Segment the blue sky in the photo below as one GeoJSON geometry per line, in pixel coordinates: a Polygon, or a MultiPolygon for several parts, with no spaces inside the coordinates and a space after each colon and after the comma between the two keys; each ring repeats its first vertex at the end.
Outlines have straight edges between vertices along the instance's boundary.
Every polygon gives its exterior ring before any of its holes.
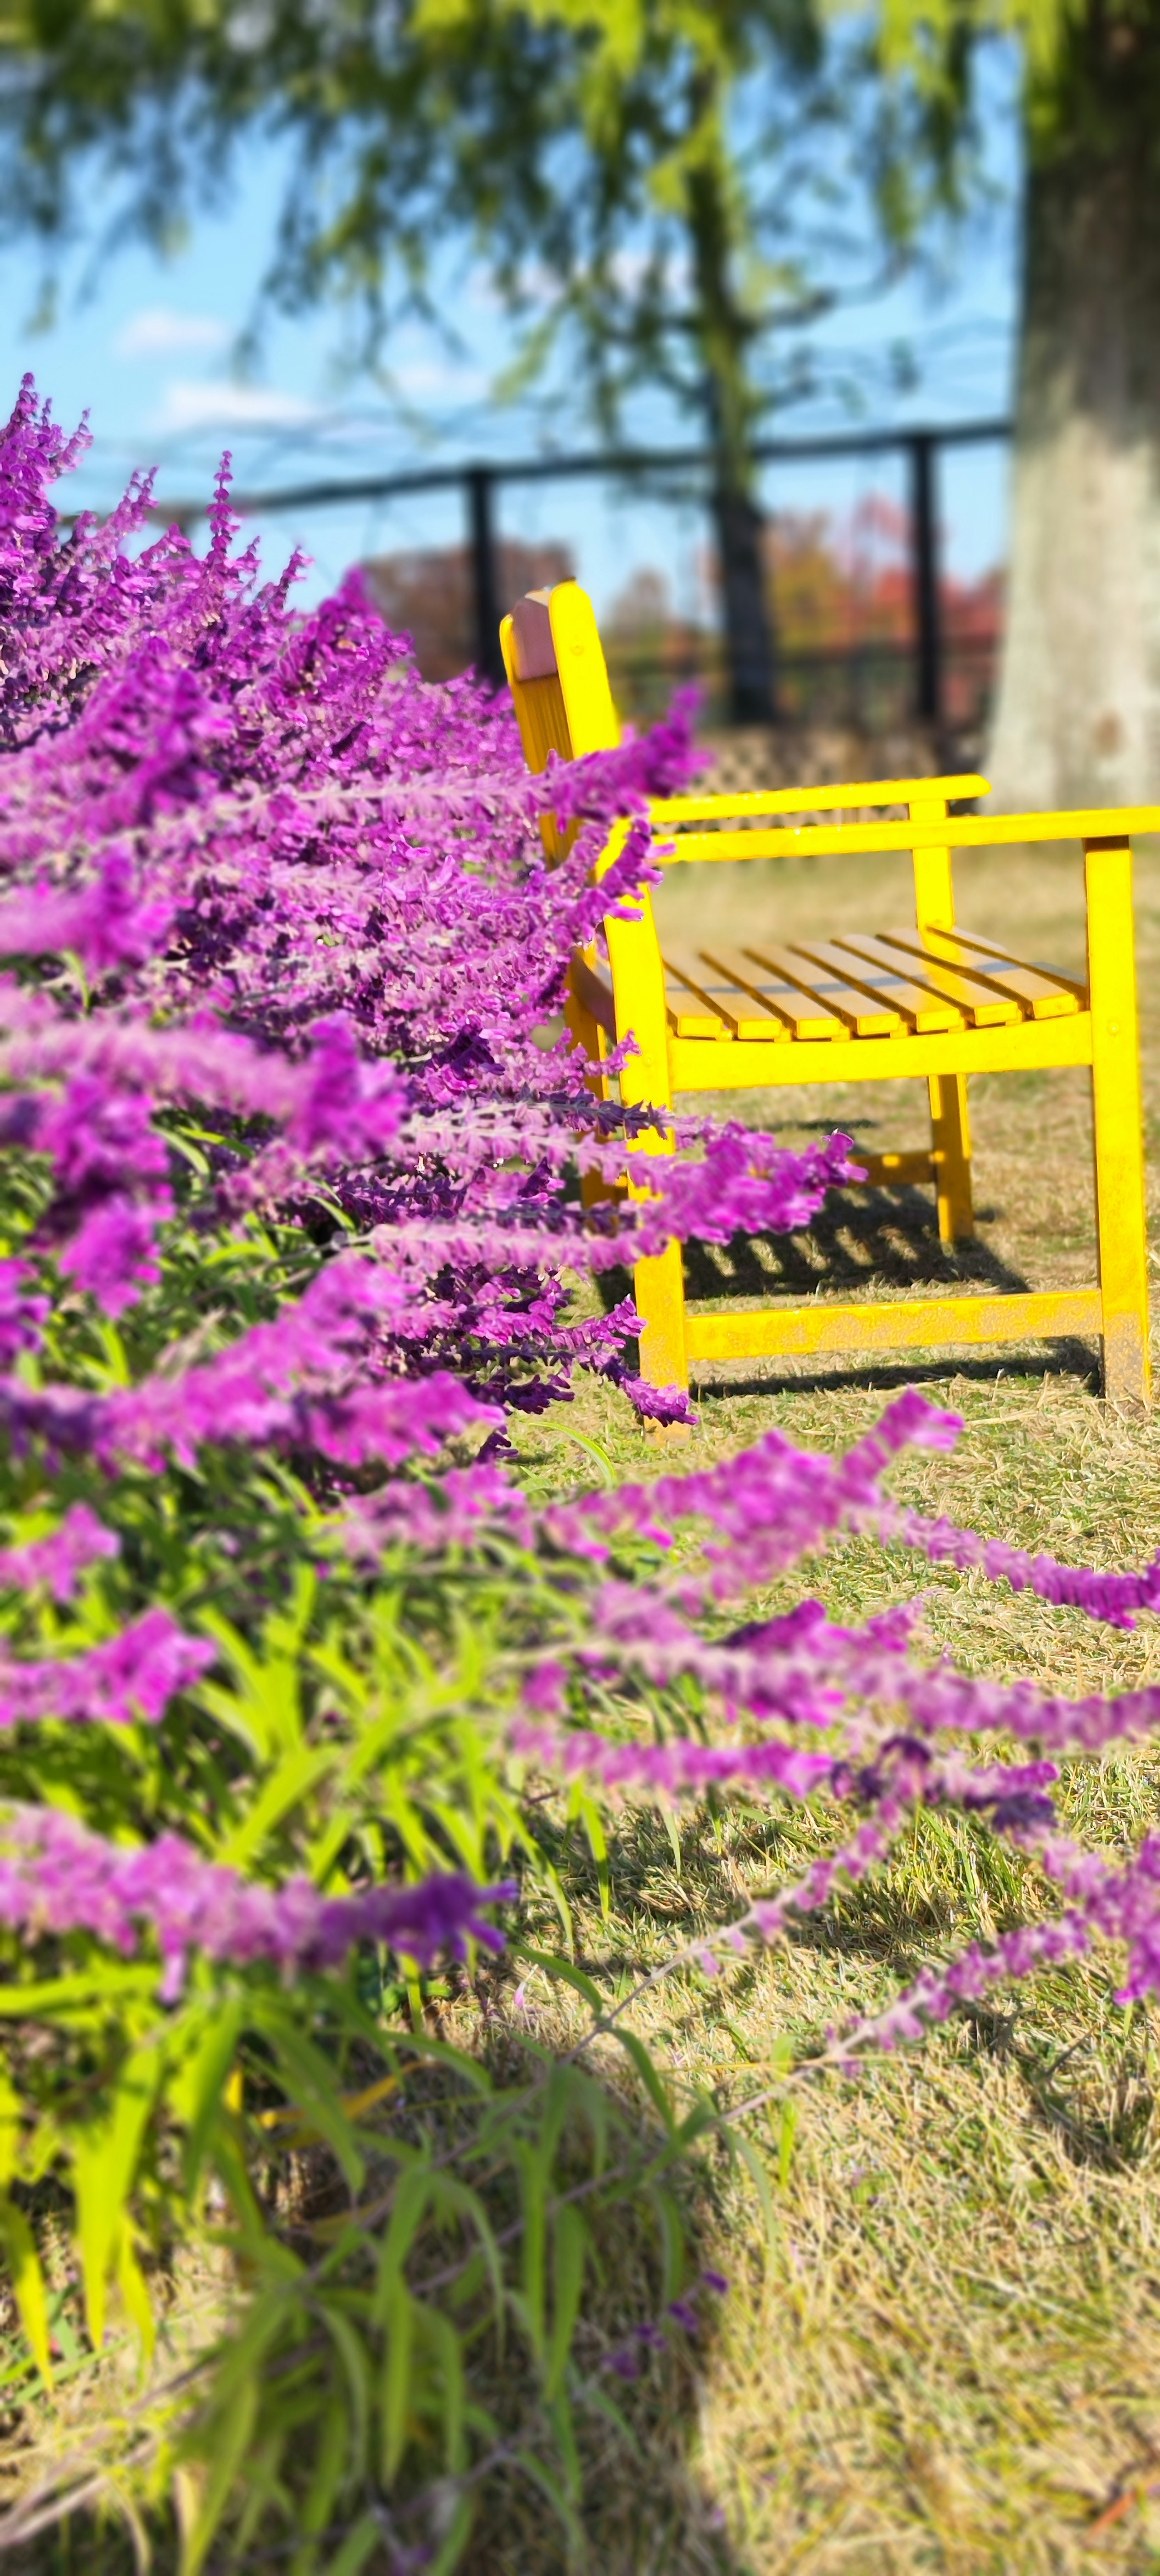
{"type": "MultiPolygon", "coordinates": [[[[321,474],[327,478],[539,451],[545,420],[530,404],[498,407],[490,390],[511,350],[510,333],[485,280],[448,256],[438,284],[461,343],[455,350],[415,323],[389,341],[390,390],[347,364],[343,315],[332,308],[267,324],[259,363],[242,373],[236,345],[253,312],[280,200],[284,169],[275,150],[254,152],[228,210],[199,219],[183,249],[164,261],[138,244],[110,254],[99,247],[110,208],[94,203],[92,239],[75,244],[63,268],[53,324],[35,326],[40,278],[34,252],[9,248],[0,259],[0,310],[10,386],[29,367],[67,426],[88,408],[94,444],[70,491],[71,505],[109,506],[135,465],[157,465],[159,495],[181,500],[207,492],[222,448],[232,449],[239,486],[258,491],[321,474]]],[[[998,146],[994,211],[964,234],[941,292],[907,279],[874,302],[837,312],[813,334],[821,355],[853,381],[866,377],[861,414],[869,424],[988,415],[1009,409],[1015,294],[1013,149],[998,146]],[[891,342],[906,342],[919,374],[912,391],[884,392],[878,359],[891,342]]],[[[678,605],[706,609],[702,514],[631,499],[599,483],[510,487],[499,505],[503,532],[566,541],[602,613],[637,565],[664,567],[678,605]]],[[[267,566],[277,569],[294,543],[313,558],[301,599],[323,595],[351,562],[399,547],[459,541],[463,507],[455,493],[385,503],[306,509],[255,520],[267,566]]],[[[977,573],[1003,554],[1007,459],[992,447],[947,458],[941,499],[948,557],[957,571],[977,573]]],[[[765,480],[767,506],[847,513],[871,488],[902,496],[901,469],[880,461],[778,469],[765,480]]],[[[664,443],[692,435],[661,395],[640,397],[627,425],[635,436],[664,443]]],[[[794,407],[782,424],[788,436],[850,426],[849,415],[832,396],[794,407]]],[[[552,443],[591,446],[591,430],[556,413],[552,443]]]]}

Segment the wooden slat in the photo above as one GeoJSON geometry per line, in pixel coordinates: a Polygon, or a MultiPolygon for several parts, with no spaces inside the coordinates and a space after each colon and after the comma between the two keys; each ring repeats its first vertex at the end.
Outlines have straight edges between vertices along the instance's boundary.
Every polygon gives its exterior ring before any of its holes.
{"type": "Polygon", "coordinates": [[[855,1151],[858,1160],[865,1170],[867,1186],[900,1186],[930,1183],[935,1177],[939,1157],[931,1148],[892,1151],[888,1150],[878,1154],[870,1154],[856,1142],[855,1151]]]}
{"type": "Polygon", "coordinates": [[[1073,1015],[1081,1005],[1072,982],[1062,982],[1045,969],[1009,962],[975,942],[967,950],[959,931],[945,932],[928,926],[920,935],[917,931],[890,931],[884,934],[890,945],[908,955],[932,953],[956,965],[969,964],[970,973],[996,990],[1017,999],[1026,1013],[1036,1020],[1073,1015]]]}
{"type": "Polygon", "coordinates": [[[887,949],[884,961],[866,960],[848,940],[814,941],[793,942],[795,952],[807,956],[811,961],[856,983],[867,996],[882,1007],[895,1011],[906,1025],[920,1032],[963,1027],[965,1015],[952,1003],[904,974],[901,961],[887,949]]]}
{"type": "Polygon", "coordinates": [[[736,1002],[740,1036],[742,1007],[745,1011],[744,1028],[747,1035],[757,1034],[785,1041],[795,1036],[823,1042],[844,1036],[843,1024],[831,1014],[822,1014],[797,988],[758,963],[740,947],[716,942],[700,951],[705,974],[723,977],[743,1001],[736,1002]]]}
{"type": "Polygon", "coordinates": [[[842,1039],[847,1033],[843,1022],[763,961],[756,954],[731,945],[717,943],[702,952],[707,965],[729,977],[758,1005],[772,1012],[788,1037],[811,1042],[829,1042],[842,1039]]]}
{"type": "Polygon", "coordinates": [[[663,958],[666,1011],[670,1028],[677,1037],[722,1042],[734,1037],[736,1032],[728,1020],[699,982],[683,972],[682,967],[671,955],[663,958]]]}
{"type": "Polygon", "coordinates": [[[727,961],[711,953],[675,946],[664,951],[666,975],[670,970],[702,997],[726,1023],[730,1035],[735,1039],[787,1043],[791,1033],[786,1021],[733,974],[727,961]]]}
{"type": "Polygon", "coordinates": [[[897,1012],[873,1003],[842,970],[812,965],[808,957],[795,947],[767,944],[747,949],[748,953],[811,996],[821,1009],[838,1017],[848,1031],[861,1038],[910,1034],[897,1012]]]}
{"type": "Polygon", "coordinates": [[[820,1299],[805,1305],[688,1314],[685,1326],[689,1361],[844,1353],[866,1355],[925,1347],[990,1344],[1076,1335],[1099,1337],[1103,1326],[1102,1296],[1099,1288],[1052,1291],[841,1304],[820,1299]]]}
{"type": "Polygon", "coordinates": [[[1073,993],[1079,1007],[1087,1007],[1087,986],[1084,978],[1071,975],[1038,959],[1028,959],[1008,949],[1004,942],[985,940],[959,928],[956,923],[954,934],[956,941],[971,952],[1018,966],[1032,968],[1073,993]]]}
{"type": "Polygon", "coordinates": [[[1062,840],[1112,840],[1119,845],[1141,833],[1160,833],[1160,805],[995,817],[952,817],[926,822],[885,821],[873,824],[825,824],[752,829],[737,833],[690,830],[676,834],[674,854],[682,863],[795,856],[871,855],[904,850],[993,848],[1062,840]]]}
{"type": "MultiPolygon", "coordinates": [[[[923,951],[918,933],[907,961],[910,973],[917,973],[920,984],[954,1003],[969,1025],[981,1027],[1009,1024],[1023,1016],[1014,997],[997,992],[965,971],[945,965],[923,951]],[[920,971],[909,959],[922,960],[920,971]]],[[[873,962],[887,965],[899,963],[898,950],[881,936],[858,933],[841,936],[839,946],[873,962]]]]}

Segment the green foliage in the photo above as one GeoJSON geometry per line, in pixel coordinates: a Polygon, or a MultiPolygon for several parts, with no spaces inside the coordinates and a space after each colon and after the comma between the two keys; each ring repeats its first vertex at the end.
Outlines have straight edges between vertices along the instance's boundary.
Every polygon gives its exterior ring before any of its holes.
{"type": "MultiPolygon", "coordinates": [[[[686,2278],[683,2174],[705,2115],[679,2117],[642,2042],[626,2033],[615,2067],[522,2038],[509,2001],[515,1967],[481,1961],[423,1979],[364,1947],[344,1971],[282,1983],[270,1967],[221,1968],[194,1954],[180,1994],[165,2001],[155,1956],[123,1959],[86,1931],[28,1941],[0,1931],[6,2070],[0,2090],[0,2239],[24,2342],[18,2393],[128,2337],[147,2377],[136,2473],[184,2498],[182,2576],[288,2545],[298,2574],[363,2564],[372,2548],[438,2540],[434,2565],[459,2563],[489,2478],[526,2479],[572,2532],[593,2446],[626,2425],[610,2393],[599,2283],[619,2274],[627,2230],[645,2304],[662,2305],[686,2278]],[[201,2337],[176,2385],[163,2361],[191,2259],[213,2285],[201,2337]],[[65,2242],[76,2269],[61,2298],[50,2249],[65,2242]]],[[[482,1880],[516,1867],[539,1970],[600,2016],[601,1993],[571,1960],[571,1891],[593,1871],[609,1905],[607,1824],[598,1801],[579,1789],[551,1818],[529,1803],[502,1734],[529,1653],[584,1621],[584,1598],[553,1554],[506,1538],[425,1556],[400,1541],[370,1573],[351,1560],[335,1501],[271,1459],[202,1452],[196,1469],[120,1473],[9,1457],[0,1468],[0,1545],[41,1537],[82,1500],[121,1538],[121,1555],[92,1565],[67,1604],[38,1591],[0,1593],[0,1631],[20,1657],[77,1655],[159,1601],[218,1648],[215,1666],[156,1726],[49,1721],[2,1737],[4,1796],[44,1800],[106,1835],[136,1843],[175,1831],[208,1859],[281,1884],[296,1872],[338,1895],[364,1882],[458,1865],[482,1880]]],[[[271,1310],[311,1263],[298,1237],[245,1228],[215,1245],[176,1236],[160,1283],[118,1328],[94,1328],[80,1299],[60,1299],[41,1367],[99,1388],[135,1375],[167,1347],[209,1346],[271,1310]]]]}
{"type": "Polygon", "coordinates": [[[636,383],[661,384],[699,414],[738,473],[757,418],[786,381],[769,336],[840,287],[851,244],[838,200],[865,168],[864,102],[844,43],[827,52],[816,0],[409,0],[392,11],[276,0],[247,17],[224,0],[181,0],[163,11],[129,0],[4,0],[0,35],[21,61],[0,102],[14,157],[3,207],[10,225],[54,238],[68,219],[88,154],[105,154],[141,226],[166,244],[202,188],[217,194],[233,157],[255,130],[279,133],[295,154],[266,285],[291,310],[338,289],[363,308],[374,347],[396,315],[431,311],[432,246],[457,238],[487,267],[520,329],[520,353],[508,387],[531,380],[555,352],[582,363],[604,422],[636,383]]]}

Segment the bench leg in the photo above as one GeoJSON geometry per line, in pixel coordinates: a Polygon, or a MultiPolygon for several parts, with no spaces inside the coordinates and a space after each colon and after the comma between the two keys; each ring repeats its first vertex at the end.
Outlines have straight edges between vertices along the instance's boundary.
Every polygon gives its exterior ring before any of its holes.
{"type": "MultiPolygon", "coordinates": [[[[682,1245],[671,1240],[660,1253],[637,1262],[634,1269],[634,1299],[641,1318],[640,1375],[650,1386],[688,1388],[688,1365],[685,1341],[685,1308],[682,1245]]],[[[668,1108],[668,1068],[654,1059],[651,1065],[643,1054],[627,1062],[619,1079],[623,1104],[668,1108]]],[[[647,1170],[650,1153],[672,1151],[672,1137],[656,1130],[627,1153],[629,1196],[648,1196],[647,1170]]]]}
{"type": "MultiPolygon", "coordinates": [[[[667,1017],[660,947],[646,894],[638,921],[607,920],[606,931],[616,999],[617,1039],[633,1036],[636,1050],[626,1059],[619,1077],[620,1100],[625,1108],[649,1106],[662,1114],[671,1110],[667,1017]]],[[[640,1353],[641,1376],[650,1386],[688,1388],[688,1367],[685,1337],[685,1308],[681,1244],[671,1240],[658,1255],[639,1261],[634,1268],[634,1298],[641,1318],[640,1353]]],[[[672,1133],[655,1127],[630,1145],[626,1159],[630,1196],[647,1197],[649,1155],[672,1153],[672,1133]]]]}
{"type": "Polygon", "coordinates": [[[634,1269],[634,1297],[642,1322],[640,1345],[641,1376],[649,1385],[661,1388],[675,1385],[687,1390],[688,1366],[685,1344],[685,1306],[681,1244],[673,1241],[658,1255],[639,1262],[634,1269]]]}
{"type": "MultiPolygon", "coordinates": [[[[588,1059],[589,1069],[584,1077],[586,1086],[596,1100],[607,1100],[611,1094],[609,1080],[601,1068],[606,1049],[605,1032],[570,983],[564,1010],[565,1023],[570,1035],[588,1059]]],[[[586,1172],[581,1175],[581,1201],[584,1208],[589,1209],[617,1195],[617,1186],[604,1181],[596,1173],[586,1172]]]]}
{"type": "Polygon", "coordinates": [[[1132,903],[1131,844],[1111,840],[1085,844],[1088,903],[1089,968],[1093,1047],[1092,1084],[1099,1275],[1103,1313],[1103,1375],[1105,1399],[1128,1413],[1143,1413],[1151,1402],[1146,1223],[1132,903]]]}
{"type": "Polygon", "coordinates": [[[971,1151],[966,1076],[960,1075],[929,1077],[930,1108],[940,1242],[948,1249],[974,1232],[971,1174],[971,1151]]]}

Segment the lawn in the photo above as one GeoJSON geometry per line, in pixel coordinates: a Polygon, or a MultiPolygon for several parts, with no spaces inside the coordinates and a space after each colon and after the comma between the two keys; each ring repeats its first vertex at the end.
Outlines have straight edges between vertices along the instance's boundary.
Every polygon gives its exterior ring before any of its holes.
{"type": "MultiPolygon", "coordinates": [[[[641,2499],[610,2497],[596,2564],[619,2571],[839,2572],[1142,2569],[1160,2564],[1160,2169],[1153,2014],[1115,2005],[1116,1961],[1109,1957],[1038,1982],[849,2083],[829,2076],[752,2120],[775,2184],[771,2241],[752,2202],[730,2197],[717,2251],[734,2281],[684,2422],[663,2426],[641,2499]]],[[[874,1367],[738,1364],[703,1381],[690,1462],[725,1456],[774,1422],[804,1445],[838,1449],[858,1437],[899,1382],[915,1381],[966,1418],[953,1458],[909,1456],[892,1478],[900,1496],[1029,1549],[1105,1566],[1138,1563],[1160,1544],[1160,1428],[1110,1419],[1097,1401],[1093,1352],[1057,1347],[874,1367]]],[[[722,1976],[660,1991],[647,2027],[682,2073],[734,2099],[776,2077],[780,2053],[870,2003],[953,1935],[1000,1930],[1029,1898],[1025,1872],[963,1827],[926,1820],[900,1863],[869,1892],[849,1894],[782,1948],[722,1976]]],[[[964,1279],[1043,1286],[1091,1277],[1094,1257],[1085,1075],[980,1080],[972,1092],[979,1236],[960,1256],[964,1279]]],[[[857,1616],[925,1587],[931,1639],[970,1669],[1034,1678],[1073,1694],[1156,1679],[1159,1643],[1147,1625],[1125,1637],[971,1576],[917,1567],[904,1551],[848,1541],[816,1569],[826,1606],[857,1616]]],[[[709,1925],[804,1857],[805,1818],[763,1826],[725,1811],[685,1823],[678,1866],[662,1828],[628,1821],[613,1853],[613,1932],[589,1925],[591,1957],[610,1981],[670,1947],[675,1926],[709,1925]]],[[[658,908],[677,932],[803,929],[838,917],[884,924],[907,913],[906,862],[880,868],[868,903],[863,862],[671,871],[658,908]]],[[[878,1264],[901,1285],[947,1277],[926,1192],[840,1193],[812,1234],[759,1256],[787,1281],[850,1287],[878,1264]]],[[[961,918],[1065,967],[1083,961],[1082,883],[1074,856],[959,860],[961,918]]],[[[795,1141],[837,1122],[878,1148],[922,1142],[924,1102],[916,1085],[736,1098],[729,1107],[795,1141]]],[[[640,1444],[614,1395],[597,1388],[522,1439],[526,1475],[540,1491],[592,1472],[575,1435],[599,1445],[619,1472],[639,1468],[640,1444]]],[[[1155,1820],[1160,1753],[1116,1753],[1074,1774],[1070,1807],[1096,1841],[1155,1820]]],[[[1159,856],[1146,850],[1137,869],[1138,943],[1153,1206],[1160,1178],[1159,856]]],[[[689,1287],[715,1299],[759,1285],[743,1251],[697,1253],[689,1287]]],[[[515,2542],[495,2569],[528,2564],[515,2542]]]]}

